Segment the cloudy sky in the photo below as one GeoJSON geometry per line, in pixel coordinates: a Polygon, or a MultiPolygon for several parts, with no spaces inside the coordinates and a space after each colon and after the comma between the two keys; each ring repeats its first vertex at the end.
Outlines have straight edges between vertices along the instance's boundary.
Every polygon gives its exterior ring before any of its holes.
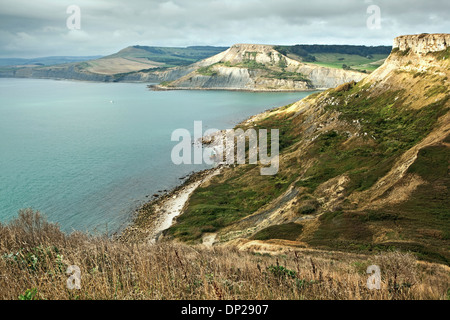
{"type": "Polygon", "coordinates": [[[0,57],[35,57],[65,55],[108,55],[130,45],[173,46],[208,45],[229,46],[235,43],[289,44],[346,44],[391,45],[393,37],[404,34],[427,33],[450,33],[450,0],[415,1],[411,0],[259,0],[132,0],[123,1],[113,0],[0,0],[0,57]],[[66,21],[71,15],[66,9],[71,5],[80,7],[80,30],[69,30],[66,21]],[[376,11],[371,10],[375,4],[379,9],[381,20],[376,20],[376,11]]]}

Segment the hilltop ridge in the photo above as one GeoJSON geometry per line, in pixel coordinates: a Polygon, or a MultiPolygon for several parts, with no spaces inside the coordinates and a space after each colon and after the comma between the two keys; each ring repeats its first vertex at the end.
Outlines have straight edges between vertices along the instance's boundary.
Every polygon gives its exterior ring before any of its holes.
{"type": "Polygon", "coordinates": [[[410,49],[417,54],[426,54],[430,52],[434,52],[446,50],[450,44],[450,34],[430,34],[422,33],[424,34],[412,35],[408,35],[400,36],[395,38],[393,44],[393,49],[397,49],[403,51],[410,49]]]}

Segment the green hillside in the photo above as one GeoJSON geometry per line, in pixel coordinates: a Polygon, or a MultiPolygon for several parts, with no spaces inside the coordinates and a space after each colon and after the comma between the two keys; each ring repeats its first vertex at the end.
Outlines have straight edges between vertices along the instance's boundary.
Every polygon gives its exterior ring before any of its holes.
{"type": "Polygon", "coordinates": [[[372,72],[382,64],[384,60],[389,54],[392,48],[391,46],[363,46],[341,45],[294,45],[292,46],[275,46],[275,49],[281,53],[291,58],[302,62],[315,64],[327,67],[338,68],[349,68],[365,72],[372,72]]]}
{"type": "Polygon", "coordinates": [[[165,67],[169,67],[187,65],[191,64],[219,53],[229,48],[227,47],[199,46],[181,47],[161,47],[141,46],[137,45],[128,47],[112,55],[105,57],[106,58],[118,58],[116,57],[131,59],[146,59],[153,62],[163,63],[165,67]]]}

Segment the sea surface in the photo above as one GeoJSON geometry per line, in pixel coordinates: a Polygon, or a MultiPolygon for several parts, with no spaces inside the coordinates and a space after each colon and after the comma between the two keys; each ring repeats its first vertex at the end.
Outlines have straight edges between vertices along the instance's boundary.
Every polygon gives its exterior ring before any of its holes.
{"type": "Polygon", "coordinates": [[[180,178],[195,170],[205,169],[208,165],[174,165],[171,160],[171,150],[178,143],[170,140],[172,131],[180,127],[193,131],[194,121],[203,121],[203,130],[210,128],[224,129],[230,128],[250,116],[271,108],[294,102],[313,92],[279,93],[260,93],[225,91],[149,91],[144,83],[100,83],[31,79],[0,79],[0,222],[4,223],[16,217],[19,209],[32,208],[45,214],[50,221],[58,223],[64,231],[80,230],[96,233],[110,233],[118,231],[130,222],[134,211],[160,190],[169,190],[182,182],[180,178]]]}

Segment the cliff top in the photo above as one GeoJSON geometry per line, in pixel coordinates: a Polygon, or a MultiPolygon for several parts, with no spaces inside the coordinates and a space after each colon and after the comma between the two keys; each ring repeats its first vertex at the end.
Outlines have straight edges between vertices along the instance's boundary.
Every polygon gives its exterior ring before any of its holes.
{"type": "Polygon", "coordinates": [[[409,35],[405,35],[394,38],[393,49],[397,48],[402,51],[410,49],[417,54],[425,54],[429,52],[433,52],[445,50],[446,48],[450,46],[450,34],[430,34],[422,33],[424,34],[409,35]]]}
{"type": "Polygon", "coordinates": [[[250,49],[254,50],[259,51],[273,50],[274,45],[258,44],[252,44],[238,43],[240,44],[235,44],[230,47],[230,48],[241,49],[249,50],[250,49]]]}

